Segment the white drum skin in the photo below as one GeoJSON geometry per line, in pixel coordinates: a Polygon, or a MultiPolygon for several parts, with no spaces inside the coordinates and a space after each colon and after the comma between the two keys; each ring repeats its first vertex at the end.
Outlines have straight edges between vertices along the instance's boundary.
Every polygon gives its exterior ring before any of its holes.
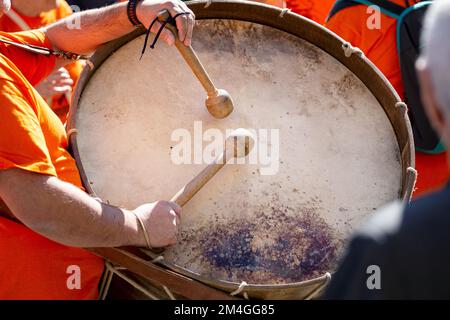
{"type": "MultiPolygon", "coordinates": [[[[182,128],[189,130],[194,138],[194,122],[201,120],[203,131],[213,128],[221,130],[241,128],[279,130],[280,152],[279,170],[273,175],[263,175],[264,164],[227,165],[184,207],[179,243],[164,253],[164,260],[211,279],[258,284],[278,284],[298,282],[315,278],[333,269],[348,236],[364,217],[388,202],[399,198],[402,186],[402,168],[399,147],[392,125],[376,98],[356,76],[335,59],[317,47],[287,33],[257,24],[227,20],[204,20],[197,22],[193,47],[218,87],[226,89],[234,99],[235,111],[227,119],[213,119],[204,106],[205,94],[202,88],[174,47],[169,47],[161,41],[139,61],[143,37],[135,39],[112,54],[95,73],[83,90],[76,117],[78,149],[85,173],[98,197],[112,204],[132,209],[144,203],[169,199],[185,184],[204,168],[207,164],[173,164],[171,157],[172,148],[178,143],[171,140],[172,131],[182,128]]],[[[263,136],[257,136],[263,142],[274,142],[263,136]]]]}

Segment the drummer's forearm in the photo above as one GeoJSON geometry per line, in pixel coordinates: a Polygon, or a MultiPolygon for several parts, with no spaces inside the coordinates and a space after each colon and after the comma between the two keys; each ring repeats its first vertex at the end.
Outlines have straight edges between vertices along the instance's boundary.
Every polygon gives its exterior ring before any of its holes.
{"type": "Polygon", "coordinates": [[[127,3],[124,2],[99,9],[79,12],[43,29],[54,47],[60,50],[74,52],[82,54],[90,53],[102,44],[122,36],[134,30],[133,26],[130,22],[127,15],[127,3]]]}
{"type": "Polygon", "coordinates": [[[145,239],[142,234],[137,220],[132,212],[103,204],[95,200],[79,189],[54,177],[32,173],[18,169],[0,170],[0,196],[8,206],[14,216],[20,221],[36,232],[52,240],[65,245],[77,247],[106,247],[129,246],[133,245],[140,246],[145,244],[145,239]]]}

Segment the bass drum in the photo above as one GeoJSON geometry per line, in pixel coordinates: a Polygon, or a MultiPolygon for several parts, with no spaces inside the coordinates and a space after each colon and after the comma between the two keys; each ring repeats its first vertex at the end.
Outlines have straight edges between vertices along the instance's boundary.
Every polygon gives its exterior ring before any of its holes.
{"type": "Polygon", "coordinates": [[[221,290],[252,298],[293,299],[309,297],[322,289],[335,267],[346,240],[360,221],[388,202],[398,199],[409,200],[415,180],[413,142],[406,108],[385,78],[363,55],[326,29],[298,15],[271,6],[239,1],[189,2],[197,18],[193,47],[218,87],[226,89],[234,99],[235,111],[225,119],[213,119],[204,106],[205,92],[177,51],[161,41],[139,60],[144,40],[143,29],[100,48],[91,59],[95,68],[85,70],[77,87],[68,130],[78,132],[70,140],[86,189],[92,194],[114,205],[132,209],[144,203],[169,199],[207,165],[193,155],[199,145],[207,146],[208,133],[240,128],[256,130],[260,162],[241,165],[227,165],[185,206],[178,244],[164,252],[158,263],[163,267],[221,290]],[[178,164],[173,160],[179,156],[180,131],[192,138],[192,164],[178,164]]]}

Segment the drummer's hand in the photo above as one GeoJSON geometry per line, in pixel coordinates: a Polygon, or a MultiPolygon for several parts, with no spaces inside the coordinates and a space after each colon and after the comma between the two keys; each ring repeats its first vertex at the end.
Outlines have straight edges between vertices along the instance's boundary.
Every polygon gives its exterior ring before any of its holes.
{"type": "Polygon", "coordinates": [[[70,76],[69,72],[64,68],[60,68],[51,74],[36,87],[37,91],[39,92],[42,97],[48,101],[50,101],[53,96],[57,95],[70,94],[72,91],[72,87],[74,83],[70,76]]]}
{"type": "MultiPolygon", "coordinates": [[[[167,9],[173,18],[178,14],[186,12],[190,14],[179,15],[176,19],[176,23],[178,31],[179,39],[187,46],[191,45],[192,36],[195,20],[195,16],[191,10],[181,0],[144,0],[139,3],[137,9],[137,16],[147,29],[151,23],[160,12],[167,9]]],[[[161,34],[161,38],[165,40],[170,45],[174,44],[174,36],[168,29],[164,29],[161,34]]],[[[157,21],[154,25],[151,31],[156,33],[162,25],[157,21]]]]}
{"type": "MultiPolygon", "coordinates": [[[[150,245],[155,248],[160,248],[176,244],[178,231],[182,209],[176,203],[165,201],[158,201],[158,202],[143,205],[134,210],[134,213],[140,217],[145,225],[149,237],[150,245]]],[[[144,246],[148,245],[144,242],[144,246]]],[[[144,241],[146,239],[142,237],[144,241]]]]}

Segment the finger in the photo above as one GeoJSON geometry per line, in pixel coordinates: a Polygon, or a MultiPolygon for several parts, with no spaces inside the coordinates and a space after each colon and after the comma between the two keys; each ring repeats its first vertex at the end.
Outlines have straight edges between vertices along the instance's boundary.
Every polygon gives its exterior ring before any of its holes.
{"type": "Polygon", "coordinates": [[[54,73],[56,74],[51,74],[46,80],[47,82],[51,82],[50,83],[60,79],[64,79],[71,78],[58,73],[54,73]]]}
{"type": "Polygon", "coordinates": [[[56,86],[71,86],[75,83],[74,82],[71,78],[67,79],[63,78],[65,79],[60,79],[56,80],[53,84],[56,86]]]}
{"type": "Polygon", "coordinates": [[[192,12],[189,8],[184,2],[180,2],[179,4],[178,2],[179,7],[185,12],[192,12]]]}
{"type": "Polygon", "coordinates": [[[59,84],[52,86],[51,90],[55,91],[55,90],[59,89],[63,89],[70,88],[68,89],[72,90],[72,84],[68,83],[69,84],[60,83],[62,84],[59,84]]]}
{"type": "MultiPolygon", "coordinates": [[[[169,45],[173,45],[175,42],[175,37],[171,31],[166,28],[164,28],[161,33],[159,37],[169,45]]],[[[152,32],[156,34],[159,30],[161,27],[161,23],[158,21],[156,21],[153,26],[151,30],[152,32]]]]}
{"type": "Polygon", "coordinates": [[[54,78],[59,79],[71,79],[71,77],[69,73],[62,73],[60,74],[56,77],[54,78]]]}
{"type": "MultiPolygon", "coordinates": [[[[183,42],[185,40],[187,31],[187,26],[188,24],[187,19],[187,15],[182,15],[178,16],[175,21],[176,21],[176,25],[178,32],[178,36],[179,40],[183,42]]],[[[174,7],[168,9],[172,17],[175,17],[177,14],[184,13],[184,11],[180,6],[176,5],[172,6],[174,7]]]]}
{"type": "Polygon", "coordinates": [[[66,68],[61,68],[57,70],[51,75],[58,77],[66,77],[64,78],[70,77],[70,75],[66,68]]]}
{"type": "Polygon", "coordinates": [[[46,80],[47,83],[51,83],[54,84],[58,81],[60,80],[64,80],[71,79],[70,75],[60,74],[51,74],[46,80]]]}
{"type": "Polygon", "coordinates": [[[185,37],[184,43],[186,46],[190,46],[192,43],[193,30],[195,25],[195,18],[193,14],[189,14],[191,15],[188,15],[188,24],[186,38],[185,37]]]}
{"type": "Polygon", "coordinates": [[[174,202],[170,202],[168,203],[170,207],[174,210],[177,216],[181,219],[182,209],[179,205],[174,202]]]}
{"type": "MultiPolygon", "coordinates": [[[[178,31],[180,41],[183,42],[185,41],[188,33],[189,25],[189,15],[187,14],[181,14],[183,15],[179,15],[176,19],[176,23],[178,31]]],[[[183,13],[185,12],[181,9],[179,10],[183,13]]]]}
{"type": "Polygon", "coordinates": [[[70,86],[73,85],[73,81],[72,78],[67,78],[69,79],[62,78],[64,79],[60,79],[56,80],[56,84],[62,84],[70,86]]]}
{"type": "Polygon", "coordinates": [[[169,30],[168,29],[164,29],[161,33],[160,37],[170,46],[174,45],[175,41],[175,37],[173,33],[169,30]]]}
{"type": "Polygon", "coordinates": [[[192,40],[193,31],[195,24],[195,15],[189,7],[183,2],[179,4],[183,11],[188,13],[190,14],[186,15],[187,20],[187,24],[186,37],[184,40],[184,44],[187,46],[191,46],[192,40]]]}
{"type": "Polygon", "coordinates": [[[61,87],[55,87],[53,88],[53,92],[61,94],[71,93],[72,91],[72,87],[70,86],[63,86],[61,87]]]}
{"type": "Polygon", "coordinates": [[[58,74],[63,77],[70,77],[70,75],[68,71],[64,68],[62,68],[58,70],[58,74]]]}
{"type": "Polygon", "coordinates": [[[176,221],[175,221],[177,229],[178,229],[179,225],[180,227],[181,221],[181,220],[179,216],[177,214],[176,219],[176,221]]]}
{"type": "Polygon", "coordinates": [[[180,215],[176,212],[174,211],[176,210],[171,209],[169,212],[171,216],[172,221],[171,219],[172,225],[176,228],[178,228],[178,226],[180,223],[181,219],[180,215]]]}
{"type": "Polygon", "coordinates": [[[174,227],[174,231],[176,234],[176,231],[178,228],[180,220],[179,216],[176,214],[174,210],[171,210],[172,216],[173,214],[172,220],[172,224],[174,227]]]}

